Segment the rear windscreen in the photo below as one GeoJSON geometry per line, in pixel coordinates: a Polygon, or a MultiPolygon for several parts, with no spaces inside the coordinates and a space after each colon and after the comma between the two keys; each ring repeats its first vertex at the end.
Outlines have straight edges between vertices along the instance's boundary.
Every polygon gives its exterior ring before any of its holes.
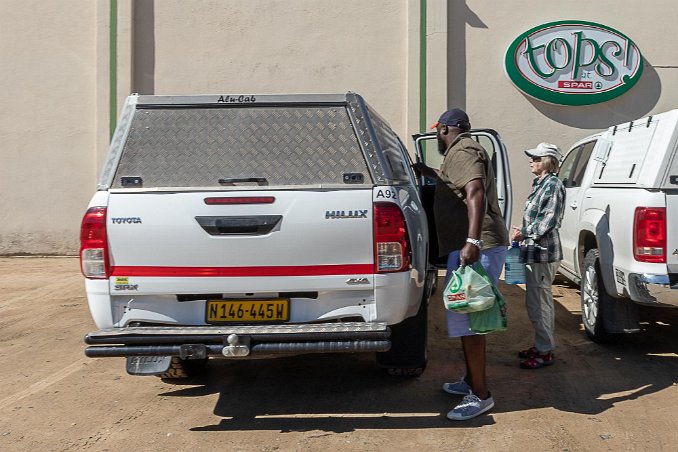
{"type": "Polygon", "coordinates": [[[166,108],[137,108],[112,184],[112,188],[145,187],[214,187],[256,185],[297,185],[342,184],[358,180],[371,181],[367,166],[346,109],[342,106],[278,107],[237,107],[227,108],[166,108]]]}

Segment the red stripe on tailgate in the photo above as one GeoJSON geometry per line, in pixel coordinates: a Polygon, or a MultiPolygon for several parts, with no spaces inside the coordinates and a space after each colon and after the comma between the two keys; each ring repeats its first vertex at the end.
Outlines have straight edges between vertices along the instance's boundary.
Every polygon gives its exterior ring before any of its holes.
{"type": "Polygon", "coordinates": [[[253,277],[276,276],[324,276],[341,275],[372,274],[375,267],[371,264],[326,265],[306,266],[282,266],[260,267],[171,267],[149,266],[116,266],[112,268],[112,276],[162,277],[253,277]]]}

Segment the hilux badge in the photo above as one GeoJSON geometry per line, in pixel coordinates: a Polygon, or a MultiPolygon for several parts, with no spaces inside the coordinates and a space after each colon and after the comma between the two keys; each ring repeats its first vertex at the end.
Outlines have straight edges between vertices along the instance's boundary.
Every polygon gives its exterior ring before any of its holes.
{"type": "Polygon", "coordinates": [[[330,211],[329,210],[325,212],[325,219],[343,219],[354,218],[352,219],[361,218],[367,218],[368,210],[350,210],[346,211],[342,210],[330,211]]]}

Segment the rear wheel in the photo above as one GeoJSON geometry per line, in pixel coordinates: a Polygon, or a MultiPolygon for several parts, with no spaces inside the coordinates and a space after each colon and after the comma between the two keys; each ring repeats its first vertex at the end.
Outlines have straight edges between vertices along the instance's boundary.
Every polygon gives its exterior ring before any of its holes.
{"type": "Polygon", "coordinates": [[[427,364],[427,333],[428,291],[425,290],[418,313],[413,317],[407,319],[399,324],[391,326],[391,349],[387,352],[377,353],[377,362],[379,366],[385,368],[390,375],[401,376],[418,376],[422,374],[427,364]]]}
{"type": "Polygon", "coordinates": [[[605,331],[603,323],[603,312],[602,305],[611,301],[605,289],[600,272],[600,262],[598,249],[590,249],[585,256],[583,274],[581,280],[581,303],[582,319],[586,335],[595,342],[603,342],[609,339],[609,335],[605,331]]]}

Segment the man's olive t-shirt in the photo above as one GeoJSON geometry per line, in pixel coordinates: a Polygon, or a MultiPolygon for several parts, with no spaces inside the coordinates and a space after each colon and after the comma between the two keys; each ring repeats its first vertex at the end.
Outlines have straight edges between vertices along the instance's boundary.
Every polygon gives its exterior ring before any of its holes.
{"type": "Polygon", "coordinates": [[[472,138],[470,134],[463,133],[448,147],[441,168],[441,176],[436,185],[434,204],[434,212],[438,238],[440,256],[444,256],[455,250],[460,250],[465,245],[468,234],[468,215],[464,186],[474,179],[481,179],[484,185],[487,204],[481,230],[481,239],[484,243],[483,249],[509,245],[508,234],[499,206],[495,178],[490,159],[484,148],[472,138]]]}

